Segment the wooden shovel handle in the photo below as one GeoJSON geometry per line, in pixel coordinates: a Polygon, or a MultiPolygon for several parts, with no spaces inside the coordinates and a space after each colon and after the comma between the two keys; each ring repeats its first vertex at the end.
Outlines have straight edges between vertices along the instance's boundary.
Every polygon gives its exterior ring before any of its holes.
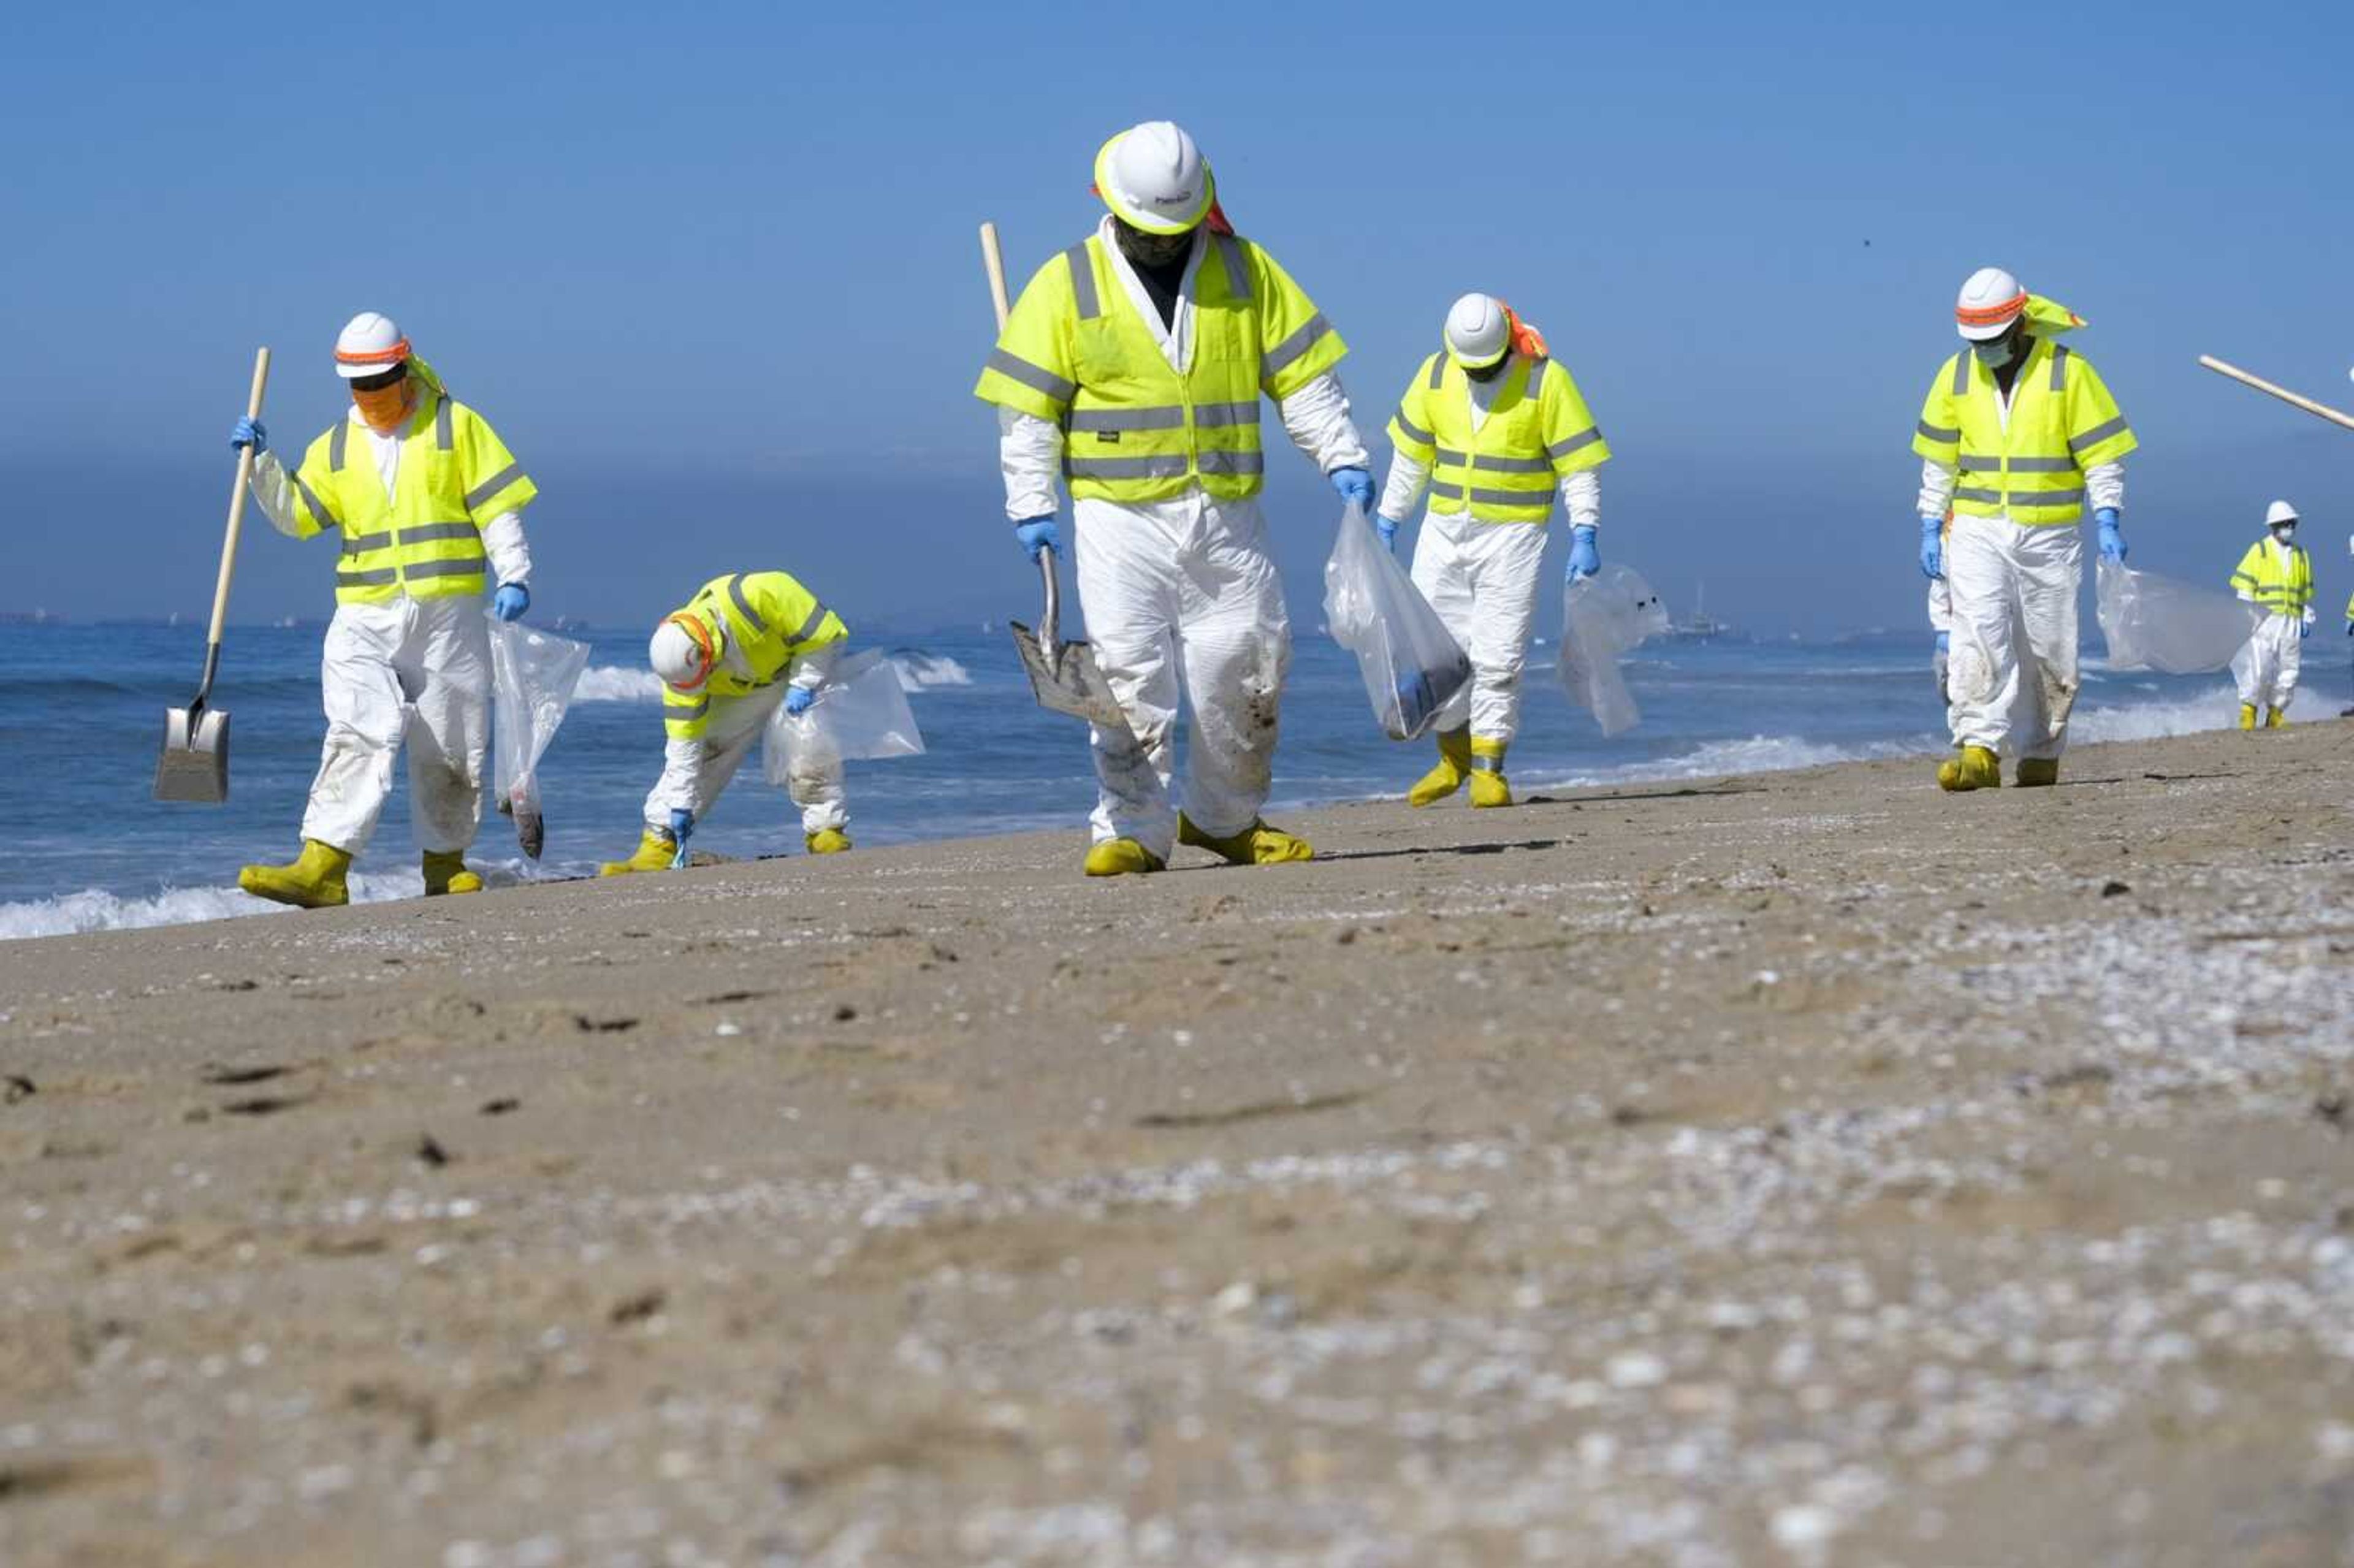
{"type": "Polygon", "coordinates": [[[2282,400],[2314,415],[2350,429],[2354,429],[2354,416],[2306,398],[2212,356],[2201,355],[2198,362],[2203,366],[2282,400]]]}
{"type": "Polygon", "coordinates": [[[1010,313],[1010,306],[998,235],[993,222],[982,222],[980,227],[980,239],[998,328],[1002,332],[1010,313]]]}
{"type": "MultiPolygon", "coordinates": [[[[221,641],[241,528],[241,520],[255,457],[254,448],[249,444],[239,449],[234,485],[228,505],[226,530],[207,638],[208,646],[217,646],[221,641]]],[[[258,420],[261,415],[271,351],[265,345],[257,351],[248,405],[248,418],[258,420]]]]}

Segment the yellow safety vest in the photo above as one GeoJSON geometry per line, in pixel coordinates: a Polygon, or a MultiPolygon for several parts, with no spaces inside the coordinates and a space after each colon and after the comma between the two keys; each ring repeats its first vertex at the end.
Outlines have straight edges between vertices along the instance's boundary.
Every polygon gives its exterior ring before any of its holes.
{"type": "Polygon", "coordinates": [[[344,535],[336,577],[338,604],[382,604],[405,596],[419,599],[481,594],[486,585],[487,556],[482,540],[482,524],[535,499],[537,489],[485,419],[429,382],[419,387],[419,402],[403,439],[393,495],[387,499],[368,441],[355,439],[348,416],[313,441],[294,474],[296,537],[340,527],[344,535]]]}
{"type": "Polygon", "coordinates": [[[975,387],[976,397],[1064,426],[1066,474],[1072,496],[1138,503],[1171,499],[1198,486],[1220,501],[1251,498],[1263,489],[1264,461],[1259,427],[1259,394],[1282,399],[1339,364],[1347,346],[1321,313],[1265,251],[1242,238],[1212,234],[1194,276],[1191,366],[1176,372],[1123,289],[1100,237],[1090,237],[1044,265],[1025,287],[975,387]]]}
{"type": "Polygon", "coordinates": [[[793,577],[779,570],[730,575],[711,580],[679,612],[695,616],[715,630],[722,629],[752,673],[748,678],[716,666],[703,685],[690,692],[665,687],[663,715],[666,735],[673,739],[700,739],[707,727],[713,700],[738,697],[776,683],[798,654],[846,640],[846,625],[793,577]]]}
{"type": "Polygon", "coordinates": [[[1478,522],[1546,524],[1560,478],[1606,462],[1612,454],[1569,371],[1547,359],[1520,356],[1501,372],[1501,387],[1476,431],[1472,427],[1469,376],[1447,353],[1428,357],[1409,385],[1387,430],[1396,449],[1431,469],[1431,503],[1433,511],[1468,512],[1478,522]]]}
{"type": "Polygon", "coordinates": [[[2249,595],[2266,613],[2301,617],[2315,597],[2310,558],[2302,546],[2291,545],[2291,559],[2285,564],[2268,537],[2251,546],[2230,579],[2233,590],[2249,595]]]}
{"type": "Polygon", "coordinates": [[[1960,471],[1952,505],[1957,515],[2009,518],[2025,526],[2073,524],[2083,514],[2085,471],[2134,451],[2139,443],[2091,363],[2062,344],[2031,336],[2028,360],[2015,377],[2007,428],[1994,376],[1967,347],[1946,362],[1932,385],[1912,445],[1919,456],[1960,471]]]}

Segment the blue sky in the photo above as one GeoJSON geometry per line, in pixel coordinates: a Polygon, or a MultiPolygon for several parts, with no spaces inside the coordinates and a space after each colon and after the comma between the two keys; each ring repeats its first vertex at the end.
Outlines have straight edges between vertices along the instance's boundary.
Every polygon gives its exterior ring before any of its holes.
{"type": "MultiPolygon", "coordinates": [[[[0,604],[90,616],[197,609],[209,585],[233,418],[256,343],[279,352],[268,422],[293,447],[339,412],[326,351],[352,311],[387,309],[535,469],[541,608],[607,619],[648,619],[716,570],[783,565],[872,620],[908,626],[1023,605],[1030,582],[1000,522],[991,419],[968,390],[991,332],[973,228],[996,218],[1018,275],[1093,224],[1088,164],[1103,136],[1142,117],[1179,118],[1210,152],[1232,217],[1304,282],[1354,346],[1343,373],[1371,437],[1461,291],[1500,291],[1547,329],[1620,454],[1606,473],[1606,552],[1756,626],[1824,631],[1916,617],[1908,434],[1967,271],[1997,261],[2092,319],[2081,338],[2144,437],[2127,510],[2137,565],[2207,578],[2225,572],[2274,493],[2306,507],[2329,598],[2348,585],[2354,440],[2197,369],[2214,351],[2332,403],[2354,403],[2354,212],[2347,200],[2354,6],[2089,6],[1906,19],[1899,6],[1263,7],[1229,24],[1182,7],[1027,6],[45,6],[16,19],[0,72],[0,488],[20,567],[0,604]]],[[[239,614],[325,613],[330,562],[261,529],[242,557],[239,614]]],[[[1270,493],[1298,620],[1309,624],[1331,512],[1299,461],[1270,493]]]]}

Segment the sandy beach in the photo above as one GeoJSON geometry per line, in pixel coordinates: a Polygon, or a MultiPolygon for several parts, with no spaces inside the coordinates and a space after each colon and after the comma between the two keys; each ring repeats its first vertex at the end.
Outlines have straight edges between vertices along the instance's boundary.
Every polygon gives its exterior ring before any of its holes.
{"type": "Polygon", "coordinates": [[[1320,846],[1312,865],[1228,870],[1191,851],[1165,876],[1086,883],[1076,830],[0,947],[0,1562],[15,1564],[687,1564],[2349,1563],[2354,1543],[2354,725],[2082,747],[2059,789],[1941,797],[1923,759],[1543,798],[1502,813],[1368,804],[1287,818],[1320,846]]]}

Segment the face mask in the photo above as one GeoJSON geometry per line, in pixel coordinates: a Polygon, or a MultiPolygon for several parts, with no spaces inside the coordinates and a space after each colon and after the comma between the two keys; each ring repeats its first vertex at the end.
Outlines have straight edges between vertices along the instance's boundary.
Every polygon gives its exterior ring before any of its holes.
{"type": "Polygon", "coordinates": [[[2003,337],[1986,342],[1974,343],[1971,347],[1978,359],[1990,370],[1999,369],[2009,364],[2016,355],[2018,344],[2015,339],[2007,334],[2003,337]]]}
{"type": "Polygon", "coordinates": [[[1184,260],[1192,247],[1194,231],[1191,228],[1171,235],[1153,234],[1115,220],[1115,233],[1117,241],[1123,254],[1135,265],[1153,269],[1166,268],[1184,260]]]}
{"type": "Polygon", "coordinates": [[[2293,542],[2296,531],[2295,524],[2279,524],[2272,529],[2273,538],[2285,546],[2293,542]]]}
{"type": "Polygon", "coordinates": [[[409,412],[411,395],[409,382],[405,378],[389,387],[367,390],[353,387],[351,396],[370,428],[380,434],[388,433],[398,426],[409,412]]]}
{"type": "Polygon", "coordinates": [[[1500,375],[1511,363],[1511,355],[1508,354],[1490,365],[1477,368],[1466,368],[1465,374],[1470,380],[1483,384],[1491,381],[1500,375]]]}

